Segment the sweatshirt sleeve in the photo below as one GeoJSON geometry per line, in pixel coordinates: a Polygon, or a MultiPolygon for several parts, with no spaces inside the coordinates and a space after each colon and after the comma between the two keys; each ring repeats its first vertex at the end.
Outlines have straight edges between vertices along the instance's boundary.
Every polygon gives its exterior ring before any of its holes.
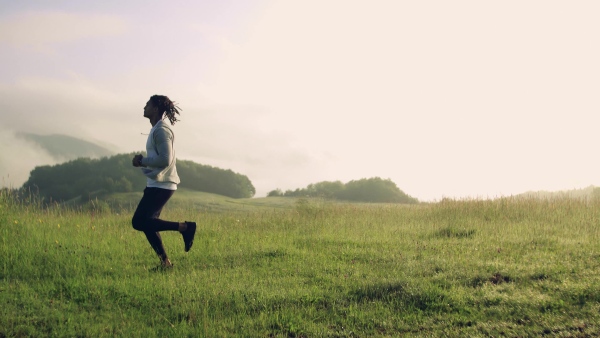
{"type": "Polygon", "coordinates": [[[173,150],[173,135],[171,131],[167,128],[159,128],[154,131],[153,136],[154,146],[158,156],[146,157],[142,159],[142,165],[149,167],[158,168],[164,168],[168,166],[173,160],[174,155],[173,150]]]}

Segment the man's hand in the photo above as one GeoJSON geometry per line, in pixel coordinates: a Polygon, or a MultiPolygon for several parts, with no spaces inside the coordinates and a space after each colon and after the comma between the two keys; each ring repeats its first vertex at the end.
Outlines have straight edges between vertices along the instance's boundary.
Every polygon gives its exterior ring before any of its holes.
{"type": "Polygon", "coordinates": [[[143,156],[140,154],[137,155],[136,154],[132,160],[132,165],[135,167],[142,167],[142,162],[143,156]]]}

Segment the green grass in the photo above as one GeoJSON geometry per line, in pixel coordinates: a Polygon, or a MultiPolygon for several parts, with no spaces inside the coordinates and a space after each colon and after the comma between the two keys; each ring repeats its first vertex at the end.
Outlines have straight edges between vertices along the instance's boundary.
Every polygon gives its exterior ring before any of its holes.
{"type": "Polygon", "coordinates": [[[159,263],[142,234],[130,228],[131,211],[45,209],[15,202],[10,196],[0,196],[0,337],[27,336],[250,337],[483,336],[600,336],[600,203],[567,199],[544,200],[512,199],[462,201],[445,200],[439,203],[406,206],[396,205],[333,203],[321,200],[263,199],[235,200],[179,191],[163,212],[162,218],[176,220],[197,220],[199,228],[193,249],[185,254],[179,233],[164,233],[162,238],[176,268],[168,271],[150,271],[159,263]]]}
{"type": "MultiPolygon", "coordinates": [[[[292,198],[277,197],[269,198],[250,198],[236,199],[220,195],[184,189],[178,189],[169,202],[169,209],[191,209],[197,212],[215,212],[248,211],[283,209],[293,208],[295,203],[296,199],[292,198]]],[[[124,209],[128,211],[135,208],[142,196],[142,192],[134,192],[130,193],[117,193],[104,196],[100,201],[105,202],[112,210],[120,210],[124,209]]]]}

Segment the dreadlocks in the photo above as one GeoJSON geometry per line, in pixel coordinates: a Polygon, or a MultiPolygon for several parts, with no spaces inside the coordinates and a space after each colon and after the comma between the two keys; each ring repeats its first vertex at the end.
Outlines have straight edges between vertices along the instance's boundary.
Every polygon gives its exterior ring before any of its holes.
{"type": "Polygon", "coordinates": [[[180,114],[180,109],[175,102],[171,101],[167,96],[159,95],[154,95],[150,97],[150,100],[154,106],[158,108],[161,114],[165,114],[173,126],[175,122],[179,121],[176,116],[180,114]]]}

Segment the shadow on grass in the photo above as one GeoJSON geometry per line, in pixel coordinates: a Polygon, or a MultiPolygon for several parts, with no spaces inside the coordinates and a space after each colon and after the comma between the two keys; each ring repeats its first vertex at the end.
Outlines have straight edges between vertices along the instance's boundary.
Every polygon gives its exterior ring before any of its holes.
{"type": "Polygon", "coordinates": [[[471,238],[476,232],[476,230],[472,229],[460,229],[453,227],[447,227],[442,229],[441,229],[434,233],[434,237],[443,238],[471,238]]]}
{"type": "Polygon", "coordinates": [[[473,278],[469,281],[468,285],[475,288],[480,287],[488,283],[493,285],[497,285],[514,282],[514,278],[507,275],[504,275],[496,271],[492,276],[483,277],[485,276],[477,276],[473,278]]]}
{"type": "Polygon", "coordinates": [[[349,300],[359,303],[368,302],[378,302],[387,303],[398,309],[406,310],[415,309],[422,311],[447,312],[452,312],[451,300],[443,291],[436,288],[430,288],[426,290],[419,288],[410,287],[404,283],[388,283],[368,285],[355,289],[349,293],[349,300]]]}

